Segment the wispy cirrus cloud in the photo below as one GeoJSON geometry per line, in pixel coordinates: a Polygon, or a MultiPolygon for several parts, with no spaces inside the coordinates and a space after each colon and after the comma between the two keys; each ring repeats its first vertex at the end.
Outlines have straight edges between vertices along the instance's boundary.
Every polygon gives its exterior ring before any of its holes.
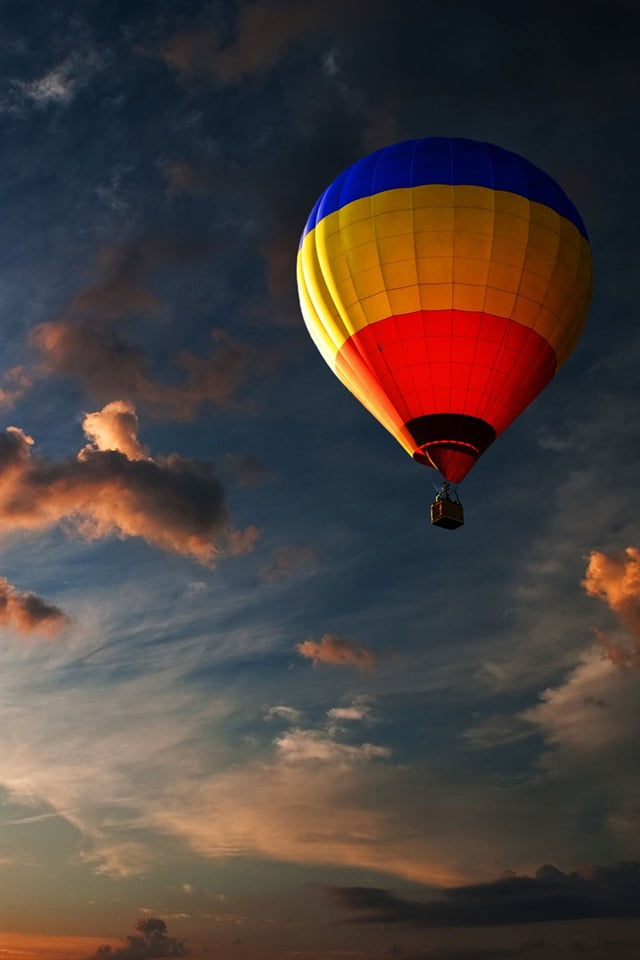
{"type": "Polygon", "coordinates": [[[23,634],[30,634],[36,632],[40,632],[52,637],[58,634],[62,628],[68,624],[68,618],[60,608],[47,602],[32,592],[20,590],[8,582],[6,578],[0,576],[0,624],[23,634]]]}
{"type": "Polygon", "coordinates": [[[3,510],[5,531],[44,529],[64,521],[80,536],[92,541],[110,535],[141,538],[163,550],[191,557],[211,567],[223,550],[238,554],[251,550],[258,536],[258,530],[252,526],[240,531],[233,528],[226,505],[224,489],[211,463],[184,459],[176,455],[151,458],[137,440],[137,419],[133,405],[121,402],[86,416],[84,424],[89,441],[74,458],[56,462],[31,453],[35,442],[18,427],[9,427],[0,438],[0,473],[2,477],[0,500],[3,510]]]}
{"type": "Polygon", "coordinates": [[[80,48],[70,53],[45,72],[27,81],[15,78],[9,79],[6,90],[0,99],[0,113],[24,114],[29,108],[65,107],[72,103],[79,91],[86,87],[97,73],[105,67],[105,56],[86,43],[79,40],[80,48]]]}
{"type": "Polygon", "coordinates": [[[44,75],[22,86],[22,95],[40,105],[52,103],[68,103],[73,99],[79,82],[77,71],[77,62],[74,62],[74,58],[68,58],[44,75]]]}
{"type": "Polygon", "coordinates": [[[335,634],[326,634],[318,642],[308,639],[297,645],[296,649],[301,656],[311,660],[314,666],[324,663],[336,666],[352,666],[359,670],[371,670],[375,664],[375,655],[365,647],[355,645],[352,641],[335,634]]]}
{"type": "MultiPolygon", "coordinates": [[[[200,662],[197,647],[149,660],[146,672],[130,677],[117,670],[106,694],[99,668],[109,666],[109,647],[94,664],[95,690],[86,676],[79,685],[52,686],[43,708],[20,709],[34,676],[34,664],[12,663],[4,699],[8,714],[4,750],[4,778],[12,797],[43,801],[76,828],[82,838],[82,862],[99,873],[117,876],[144,874],[180,841],[200,856],[216,859],[252,855],[297,863],[337,864],[379,871],[421,883],[451,886],[511,867],[526,870],[540,857],[540,838],[526,829],[541,805],[553,806],[557,817],[545,828],[548,847],[562,863],[584,850],[584,821],[576,813],[576,784],[587,807],[597,798],[612,817],[624,814],[623,795],[634,796],[619,751],[603,772],[603,756],[613,751],[601,749],[586,755],[582,775],[579,755],[574,749],[556,771],[544,767],[531,781],[468,777],[430,768],[429,763],[398,763],[387,744],[363,733],[359,723],[367,722],[361,699],[328,706],[317,724],[307,723],[297,710],[280,704],[266,714],[287,724],[265,747],[238,755],[237,745],[226,736],[239,718],[246,724],[247,702],[221,680],[215,697],[210,686],[200,692],[189,679],[200,662]]],[[[634,850],[628,838],[613,821],[587,827],[601,832],[608,849],[634,850]]],[[[45,653],[58,659],[50,664],[52,677],[63,674],[65,650],[49,645],[40,654],[36,674],[46,673],[45,653]]],[[[545,736],[541,718],[532,721],[545,736]]],[[[619,679],[622,673],[605,664],[619,679]]]]}

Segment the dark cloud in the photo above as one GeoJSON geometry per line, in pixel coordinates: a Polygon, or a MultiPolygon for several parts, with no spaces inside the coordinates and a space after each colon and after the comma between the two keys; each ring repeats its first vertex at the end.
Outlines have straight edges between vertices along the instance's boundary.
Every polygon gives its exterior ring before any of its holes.
{"type": "Polygon", "coordinates": [[[309,545],[282,545],[275,550],[269,561],[262,569],[260,573],[262,579],[268,582],[278,582],[301,574],[317,566],[319,558],[316,550],[309,545]]]}
{"type": "Polygon", "coordinates": [[[419,953],[405,951],[400,949],[393,954],[403,960],[514,960],[514,958],[522,956],[520,950],[500,947],[481,947],[445,946],[443,947],[431,947],[419,953]]]}
{"type": "Polygon", "coordinates": [[[164,168],[164,174],[168,182],[171,192],[178,194],[189,194],[195,196],[207,195],[213,190],[218,180],[218,167],[213,161],[190,162],[183,159],[169,164],[164,168]]]}
{"type": "Polygon", "coordinates": [[[216,28],[202,24],[177,31],[165,38],[156,54],[173,70],[185,79],[201,76],[210,77],[225,85],[237,84],[245,78],[275,67],[292,45],[335,27],[337,19],[344,26],[345,21],[355,19],[364,6],[364,0],[352,0],[346,5],[343,0],[326,0],[322,3],[300,3],[296,0],[263,0],[240,6],[233,41],[224,45],[216,28]]]}
{"type": "Polygon", "coordinates": [[[347,639],[334,634],[328,634],[323,636],[319,642],[307,640],[297,645],[296,649],[301,656],[312,660],[314,666],[324,663],[332,665],[341,665],[352,666],[360,670],[369,670],[375,665],[375,655],[365,647],[357,646],[347,639]]]}
{"type": "Polygon", "coordinates": [[[185,941],[177,939],[168,935],[166,923],[161,919],[150,917],[139,919],[135,924],[136,934],[127,936],[125,945],[115,949],[107,945],[99,948],[90,960],[159,960],[159,958],[183,958],[189,956],[190,952],[185,941]]]}
{"type": "Polygon", "coordinates": [[[360,131],[348,107],[328,101],[323,108],[315,108],[316,116],[311,129],[300,136],[280,141],[257,163],[240,164],[216,158],[182,158],[164,169],[171,191],[198,197],[203,195],[216,196],[221,192],[234,195],[247,209],[252,220],[258,215],[256,243],[265,265],[266,300],[262,299],[253,306],[253,318],[280,327],[301,326],[295,280],[298,242],[308,215],[319,194],[342,168],[355,160],[361,151],[360,131]]]}
{"type": "Polygon", "coordinates": [[[159,233],[139,236],[121,245],[103,248],[99,255],[95,270],[96,282],[77,293],[68,304],[65,313],[68,317],[87,320],[112,320],[133,315],[146,314],[157,315],[163,311],[162,301],[153,289],[153,280],[166,271],[201,261],[217,249],[218,245],[213,239],[177,234],[159,233]]]}
{"type": "MultiPolygon", "coordinates": [[[[588,940],[572,939],[565,942],[549,942],[543,938],[530,939],[514,946],[469,946],[457,945],[431,946],[421,951],[407,950],[400,947],[392,948],[391,955],[396,956],[402,960],[571,960],[583,956],[591,960],[637,960],[640,941],[629,939],[600,937],[588,940]]],[[[382,960],[382,956],[389,957],[388,953],[362,956],[362,960],[382,960]]]]}
{"type": "Polygon", "coordinates": [[[62,610],[56,606],[48,603],[32,592],[21,591],[9,583],[4,577],[0,577],[0,624],[24,634],[28,634],[38,631],[52,636],[56,634],[68,623],[68,619],[62,610]]]}
{"type": "Polygon", "coordinates": [[[592,867],[578,873],[566,874],[549,865],[541,868],[534,877],[512,876],[487,883],[450,888],[442,891],[437,898],[427,901],[414,901],[402,898],[385,889],[365,887],[342,887],[329,888],[330,897],[341,907],[355,915],[349,922],[356,923],[404,924],[423,927],[461,926],[488,926],[599,918],[627,918],[640,916],[640,863],[625,863],[612,867],[592,867]]]}
{"type": "Polygon", "coordinates": [[[249,345],[220,329],[211,330],[211,347],[199,354],[185,348],[168,357],[168,370],[163,380],[153,372],[149,352],[129,331],[132,319],[149,316],[157,319],[166,313],[165,303],[153,288],[153,278],[164,277],[170,269],[196,262],[216,250],[216,241],[200,238],[160,234],[138,238],[121,246],[104,249],[98,259],[96,282],[77,293],[68,303],[59,319],[39,324],[30,332],[29,342],[39,355],[39,364],[31,371],[15,368],[6,375],[0,398],[8,406],[15,402],[35,380],[54,375],[72,378],[78,382],[92,399],[102,403],[122,397],[143,407],[149,415],[181,421],[194,420],[203,405],[216,410],[237,410],[236,393],[248,378],[268,374],[273,364],[257,357],[249,345]],[[125,335],[120,328],[126,321],[129,326],[125,335]]]}
{"type": "Polygon", "coordinates": [[[174,362],[183,373],[183,383],[179,385],[160,384],[151,374],[146,351],[122,338],[115,330],[105,326],[61,320],[41,324],[32,331],[31,342],[40,351],[46,372],[75,378],[93,399],[103,402],[122,396],[143,407],[151,415],[183,421],[193,420],[203,403],[219,410],[233,409],[236,405],[234,397],[237,390],[247,377],[253,352],[249,346],[220,330],[212,331],[212,349],[203,358],[187,350],[180,351],[174,362]]]}
{"type": "Polygon", "coordinates": [[[34,441],[18,428],[10,427],[0,436],[0,499],[5,530],[43,529],[63,521],[82,536],[91,540],[114,534],[124,538],[137,536],[164,550],[192,557],[212,567],[219,552],[243,553],[252,548],[259,533],[254,526],[242,531],[233,529],[226,506],[224,489],[210,462],[183,459],[175,454],[165,457],[130,459],[127,453],[142,456],[146,451],[137,444],[135,410],[130,407],[119,415],[128,417],[125,437],[127,450],[114,449],[122,440],[122,431],[113,433],[113,404],[101,411],[87,416],[89,443],[73,458],[58,462],[30,454],[34,441]]]}
{"type": "Polygon", "coordinates": [[[23,365],[15,365],[3,374],[0,386],[0,407],[7,410],[11,409],[27,390],[32,386],[33,380],[33,375],[27,371],[23,365]]]}
{"type": "Polygon", "coordinates": [[[252,456],[243,454],[226,454],[224,460],[225,466],[236,483],[241,487],[249,488],[273,481],[277,477],[272,469],[252,456]]]}

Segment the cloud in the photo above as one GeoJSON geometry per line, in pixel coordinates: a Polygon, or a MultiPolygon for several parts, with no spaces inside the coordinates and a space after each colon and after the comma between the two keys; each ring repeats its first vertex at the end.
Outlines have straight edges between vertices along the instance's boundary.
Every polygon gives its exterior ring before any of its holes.
{"type": "MultiPolygon", "coordinates": [[[[201,691],[192,679],[202,669],[202,637],[188,619],[180,622],[185,635],[195,634],[194,647],[184,642],[178,658],[162,644],[148,647],[143,674],[130,678],[131,658],[116,661],[122,670],[96,656],[80,684],[52,690],[45,704],[13,715],[11,737],[6,746],[4,763],[7,786],[21,796],[45,798],[83,837],[84,861],[101,873],[123,876],[146,872],[154,859],[170,856],[179,839],[200,856],[218,859],[246,855],[299,863],[329,863],[385,872],[422,883],[444,885],[482,877],[511,865],[528,872],[540,856],[540,833],[529,829],[541,809],[552,809],[555,815],[544,823],[544,844],[560,864],[575,862],[589,845],[622,857],[633,856],[638,837],[636,744],[629,718],[635,708],[637,674],[621,672],[594,653],[591,681],[568,674],[573,689],[559,693],[553,704],[540,702],[541,716],[528,722],[546,740],[556,765],[533,770],[532,778],[507,776],[501,771],[469,776],[464,762],[432,767],[426,757],[412,763],[394,762],[385,745],[362,736],[360,724],[336,713],[363,705],[357,700],[325,706],[319,725],[307,726],[286,711],[276,711],[290,724],[277,730],[271,747],[237,756],[237,741],[226,735],[238,725],[246,732],[247,700],[244,695],[222,719],[211,714],[225,694],[232,694],[223,660],[213,659],[201,691]],[[553,737],[564,729],[565,702],[586,711],[569,730],[585,727],[582,747],[553,737]],[[611,724],[608,736],[589,746],[591,729],[611,724]],[[121,797],[127,815],[106,817],[105,804],[118,806],[121,797]],[[119,677],[104,696],[103,666],[108,677],[119,677]],[[157,673],[160,662],[171,666],[170,678],[157,673]],[[587,697],[615,704],[582,703],[587,697]]],[[[36,674],[40,678],[46,663],[42,660],[22,670],[7,669],[10,685],[4,697],[7,710],[23,703],[36,674]]],[[[175,631],[171,603],[160,597],[153,621],[142,613],[144,632],[175,631]]],[[[78,676],[57,661],[50,665],[52,676],[78,676]]],[[[63,658],[62,644],[43,648],[50,657],[63,658]]],[[[228,639],[229,655],[239,657],[234,639],[228,639]]],[[[261,620],[254,630],[259,637],[265,625],[261,620]]],[[[255,691],[248,694],[255,713],[255,691]]],[[[111,657],[112,642],[103,656],[111,657]]]]}
{"type": "Polygon", "coordinates": [[[506,925],[597,918],[627,918],[640,916],[640,863],[624,863],[611,867],[592,867],[584,871],[567,874],[550,865],[540,868],[534,877],[512,876],[486,883],[448,888],[433,900],[417,901],[400,898],[387,889],[367,887],[331,887],[326,890],[337,905],[354,914],[351,923],[396,924],[430,927],[450,926],[454,927],[506,925]]]}
{"type": "Polygon", "coordinates": [[[186,350],[180,352],[174,360],[182,371],[185,383],[177,386],[158,383],[150,374],[146,353],[140,348],[124,340],[113,330],[65,320],[42,323],[31,333],[31,342],[41,354],[47,373],[73,377],[80,383],[91,397],[100,401],[111,400],[118,395],[143,406],[150,415],[184,421],[193,420],[203,403],[224,411],[235,407],[234,394],[247,375],[253,353],[247,345],[219,329],[213,330],[211,336],[213,347],[209,354],[201,357],[186,350]]]}
{"type": "MultiPolygon", "coordinates": [[[[75,687],[53,688],[42,710],[18,711],[4,744],[4,780],[12,798],[26,800],[31,810],[39,797],[74,826],[82,838],[83,861],[101,874],[123,877],[148,873],[151,865],[172,849],[179,838],[201,857],[224,858],[248,854],[299,863],[341,863],[447,881],[452,874],[437,863],[417,831],[383,800],[390,784],[397,779],[397,768],[388,763],[388,751],[378,745],[339,740],[326,729],[296,732],[291,739],[277,737],[268,756],[227,765],[229,744],[223,743],[221,730],[234,721],[234,709],[246,718],[246,703],[231,704],[221,687],[213,697],[210,684],[200,700],[187,680],[195,664],[184,649],[180,658],[169,656],[164,672],[147,668],[143,675],[117,682],[105,696],[100,658],[92,663],[96,687],[84,679],[75,687]],[[56,718],[53,726],[43,722],[44,714],[56,718]]],[[[24,685],[33,684],[34,662],[11,672],[4,698],[5,710],[22,703],[24,685]]],[[[69,652],[61,651],[49,668],[57,675],[69,652]]],[[[112,658],[112,646],[104,654],[112,658]]]]}
{"type": "MultiPolygon", "coordinates": [[[[264,750],[237,753],[238,741],[227,732],[246,729],[247,714],[255,709],[255,690],[237,697],[224,665],[245,661],[257,642],[239,651],[232,639],[224,656],[207,633],[204,642],[212,657],[203,669],[201,630],[160,595],[153,618],[141,598],[128,599],[142,612],[138,629],[153,635],[174,634],[177,624],[194,641],[181,644],[179,657],[164,644],[148,645],[142,663],[131,655],[129,616],[121,613],[121,639],[91,651],[91,669],[78,675],[73,652],[60,644],[36,649],[37,662],[21,663],[21,649],[10,650],[3,701],[12,718],[4,742],[4,780],[13,798],[28,801],[27,813],[38,814],[37,798],[73,825],[82,839],[83,862],[102,874],[123,877],[147,873],[154,863],[173,857],[181,842],[200,857],[219,859],[247,856],[304,864],[331,864],[377,871],[425,884],[451,885],[514,865],[525,871],[539,859],[541,842],[562,862],[575,862],[589,843],[628,857],[640,834],[633,820],[633,785],[590,761],[591,779],[576,779],[575,767],[565,763],[566,778],[536,775],[532,781],[500,775],[470,778],[461,764],[449,764],[445,771],[423,760],[397,763],[385,744],[362,735],[359,723],[333,720],[328,706],[318,726],[306,726],[293,717],[264,750]],[[544,824],[544,838],[529,829],[541,809],[553,809],[554,817],[544,824]],[[42,703],[32,697],[34,677],[50,691],[42,703]],[[79,680],[56,688],[55,679],[63,676],[79,680]],[[628,798],[626,812],[618,803],[621,788],[628,798]],[[208,677],[200,688],[193,680],[199,671],[208,677]],[[34,706],[20,710],[27,698],[34,706]]],[[[98,621],[93,633],[113,637],[114,625],[98,621]]]]}
{"type": "Polygon", "coordinates": [[[42,105],[53,102],[64,103],[70,102],[74,95],[77,85],[77,79],[75,75],[73,58],[69,58],[41,77],[23,86],[23,92],[25,96],[42,105]]]}
{"type": "Polygon", "coordinates": [[[299,723],[301,720],[303,715],[298,709],[284,705],[276,705],[269,708],[266,712],[265,719],[269,720],[275,718],[282,719],[290,723],[299,723]]]}
{"type": "Polygon", "coordinates": [[[117,330],[118,322],[132,317],[147,316],[157,317],[165,312],[164,304],[149,284],[156,275],[169,269],[194,263],[216,248],[214,241],[185,236],[162,234],[139,237],[121,246],[102,249],[97,261],[98,282],[76,294],[67,305],[61,319],[40,324],[31,331],[30,342],[43,359],[37,375],[54,374],[75,378],[93,398],[103,402],[123,396],[135,403],[143,404],[150,413],[182,420],[192,419],[204,402],[222,409],[230,409],[235,390],[246,378],[250,361],[255,359],[247,345],[218,329],[211,330],[212,350],[203,357],[185,349],[170,359],[184,376],[182,385],[164,385],[152,376],[147,352],[117,330]]]}
{"type": "Polygon", "coordinates": [[[21,591],[10,584],[4,577],[0,577],[0,624],[15,630],[20,633],[27,634],[39,631],[54,637],[68,623],[68,619],[62,610],[54,605],[47,603],[35,594],[31,592],[21,591]]]}
{"type": "Polygon", "coordinates": [[[127,454],[139,456],[147,452],[137,441],[137,419],[133,405],[119,402],[87,415],[84,421],[89,442],[74,459],[57,462],[31,454],[33,440],[17,427],[9,427],[0,437],[0,503],[3,510],[5,531],[44,529],[64,521],[68,527],[89,541],[107,536],[140,537],[163,550],[191,557],[212,567],[222,548],[237,554],[251,550],[259,533],[252,525],[243,531],[233,529],[226,507],[224,489],[215,474],[211,463],[184,459],[175,454],[165,457],[131,459],[127,454]]]}
{"type": "MultiPolygon", "coordinates": [[[[81,50],[76,50],[45,73],[27,82],[20,79],[8,79],[7,91],[0,101],[0,111],[21,115],[31,106],[43,108],[53,106],[67,106],[73,101],[80,90],[87,86],[93,77],[104,65],[104,57],[95,50],[89,48],[81,50]]],[[[75,38],[77,43],[82,43],[82,38],[75,38]]]]}
{"type": "Polygon", "coordinates": [[[145,460],[150,459],[148,450],[139,442],[138,437],[139,420],[134,406],[131,402],[122,400],[109,403],[102,410],[85,415],[82,425],[83,430],[90,441],[89,452],[92,448],[103,451],[117,451],[122,453],[130,460],[145,460]]]}
{"type": "Polygon", "coordinates": [[[165,166],[163,172],[168,182],[170,192],[178,194],[187,194],[195,196],[202,196],[207,195],[211,192],[219,178],[219,173],[225,178],[226,169],[212,161],[191,162],[184,160],[179,160],[165,166]]]}
{"type": "Polygon", "coordinates": [[[310,762],[328,764],[351,764],[355,762],[366,762],[376,758],[388,759],[391,753],[388,748],[368,743],[353,745],[337,742],[330,734],[320,730],[309,730],[295,729],[276,739],[275,743],[282,759],[285,763],[296,764],[310,762]]]}
{"type": "Polygon", "coordinates": [[[165,275],[169,268],[191,264],[216,248],[213,241],[190,237],[161,234],[154,237],[142,236],[122,246],[103,249],[98,259],[97,282],[76,294],[68,303],[61,318],[39,324],[30,331],[29,342],[39,356],[39,364],[30,372],[15,367],[19,383],[8,380],[4,389],[7,401],[15,401],[35,379],[53,375],[74,378],[94,400],[104,403],[122,397],[144,408],[148,414],[183,421],[193,420],[203,405],[220,410],[237,409],[236,392],[247,380],[250,370],[253,377],[268,374],[273,364],[273,356],[258,358],[248,344],[217,328],[211,330],[211,349],[197,353],[184,349],[169,357],[170,383],[164,382],[153,374],[147,350],[119,330],[122,321],[148,316],[156,319],[166,312],[164,303],[150,285],[157,274],[165,275]]]}
{"type": "Polygon", "coordinates": [[[630,630],[640,636],[640,550],[629,546],[621,555],[608,555],[594,550],[590,556],[586,576],[583,585],[590,596],[598,596],[606,600],[611,609],[630,630]]]}
{"type": "Polygon", "coordinates": [[[164,920],[150,916],[139,919],[134,925],[137,933],[126,937],[126,944],[121,947],[115,949],[108,945],[100,946],[93,956],[92,960],[144,960],[158,960],[158,958],[178,958],[187,957],[190,953],[185,942],[169,936],[167,932],[167,926],[164,920]]]}
{"type": "Polygon", "coordinates": [[[356,17],[361,4],[353,1],[348,7],[336,0],[326,0],[321,4],[300,4],[294,0],[260,0],[243,6],[239,10],[234,41],[223,47],[216,29],[201,25],[195,28],[174,33],[161,44],[158,54],[168,67],[186,79],[198,76],[211,76],[224,85],[237,84],[245,78],[267,70],[277,65],[281,58],[294,43],[310,37],[315,39],[323,28],[329,28],[338,16],[343,27],[346,20],[356,17]]]}
{"type": "Polygon", "coordinates": [[[332,708],[327,711],[328,718],[332,721],[339,721],[360,722],[371,719],[371,704],[366,700],[361,698],[350,706],[332,708]]]}
{"type": "Polygon", "coordinates": [[[622,672],[596,647],[591,647],[582,654],[576,667],[570,671],[564,681],[543,691],[540,696],[540,703],[520,714],[520,719],[534,726],[544,737],[551,750],[543,755],[541,761],[546,768],[560,772],[584,763],[613,768],[609,775],[615,777],[620,771],[620,754],[628,752],[632,756],[636,734],[631,718],[634,714],[634,705],[640,698],[640,679],[637,674],[622,672]]]}
{"type": "Polygon", "coordinates": [[[23,365],[16,365],[8,370],[2,377],[3,385],[0,386],[0,407],[7,410],[12,409],[15,404],[22,396],[33,385],[33,374],[29,373],[23,365]]]}
{"type": "Polygon", "coordinates": [[[278,582],[303,573],[317,566],[318,560],[317,550],[308,545],[284,545],[277,548],[268,562],[260,571],[261,579],[267,582],[278,582]]]}
{"type": "Polygon", "coordinates": [[[334,665],[349,665],[361,670],[371,669],[375,663],[375,655],[365,647],[356,646],[346,639],[334,634],[328,634],[323,636],[319,642],[307,640],[297,645],[296,649],[301,656],[312,660],[314,666],[323,663],[334,665]]]}
{"type": "Polygon", "coordinates": [[[591,552],[583,585],[587,594],[604,600],[622,627],[629,632],[629,638],[620,643],[610,640],[604,632],[600,632],[600,637],[610,659],[614,662],[624,666],[640,666],[640,549],[629,547],[620,554],[608,554],[596,551],[591,552]]]}
{"type": "Polygon", "coordinates": [[[475,748],[484,749],[515,743],[531,736],[533,732],[531,726],[520,717],[508,715],[492,715],[485,718],[464,732],[462,736],[475,748]]]}
{"type": "Polygon", "coordinates": [[[67,305],[65,314],[72,319],[96,322],[119,319],[142,314],[156,316],[164,311],[163,304],[151,286],[159,273],[200,262],[218,248],[217,242],[208,238],[176,233],[159,232],[137,236],[120,245],[104,247],[99,253],[95,268],[96,282],[78,292],[67,305]]]}
{"type": "Polygon", "coordinates": [[[275,474],[273,470],[255,458],[245,454],[233,454],[227,453],[224,459],[224,464],[239,487],[250,488],[275,480],[275,474]]]}

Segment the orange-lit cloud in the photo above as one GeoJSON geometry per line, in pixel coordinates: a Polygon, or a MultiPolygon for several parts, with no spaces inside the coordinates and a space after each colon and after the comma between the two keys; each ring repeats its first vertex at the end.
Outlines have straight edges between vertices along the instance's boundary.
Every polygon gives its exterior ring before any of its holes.
{"type": "Polygon", "coordinates": [[[611,660],[623,666],[640,665],[640,549],[629,547],[620,554],[610,554],[594,551],[590,554],[586,575],[583,585],[589,595],[603,599],[607,604],[621,625],[629,634],[628,642],[619,643],[609,638],[604,631],[596,631],[611,660]]]}
{"type": "Polygon", "coordinates": [[[59,462],[32,455],[33,440],[17,427],[9,427],[0,438],[0,503],[5,531],[45,529],[63,520],[89,541],[113,534],[122,537],[139,537],[164,550],[191,557],[211,567],[220,552],[243,553],[251,550],[259,533],[253,525],[242,531],[233,529],[226,506],[224,490],[210,463],[186,460],[176,455],[139,459],[146,450],[138,443],[136,410],[129,404],[110,404],[103,409],[84,418],[89,442],[76,457],[59,462]]]}
{"type": "Polygon", "coordinates": [[[102,451],[118,451],[122,453],[130,460],[139,460],[150,459],[148,450],[140,443],[137,436],[139,425],[138,417],[134,406],[131,402],[119,400],[107,404],[102,410],[87,414],[84,418],[82,426],[84,431],[90,442],[90,447],[102,451]]]}
{"type": "Polygon", "coordinates": [[[375,663],[375,656],[371,651],[364,647],[354,645],[346,639],[334,634],[328,634],[323,636],[319,642],[307,640],[297,645],[297,650],[301,656],[311,659],[314,666],[323,663],[334,665],[345,665],[352,666],[360,670],[371,669],[375,663]]]}
{"type": "Polygon", "coordinates": [[[0,625],[6,626],[24,634],[32,633],[38,631],[53,637],[68,623],[68,619],[61,609],[54,605],[47,603],[35,594],[31,592],[20,591],[9,583],[4,577],[0,577],[0,625]]]}
{"type": "Polygon", "coordinates": [[[640,550],[629,546],[621,555],[610,555],[595,551],[590,554],[586,577],[583,584],[588,594],[605,599],[611,609],[628,629],[640,637],[640,550]]]}

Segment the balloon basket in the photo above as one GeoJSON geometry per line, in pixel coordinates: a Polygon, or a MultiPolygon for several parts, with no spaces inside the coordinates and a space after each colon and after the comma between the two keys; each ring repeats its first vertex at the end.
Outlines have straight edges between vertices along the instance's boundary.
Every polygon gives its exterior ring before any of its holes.
{"type": "Polygon", "coordinates": [[[431,504],[430,512],[432,525],[442,527],[446,529],[456,529],[464,524],[464,511],[461,503],[446,499],[440,499],[431,504]]]}

